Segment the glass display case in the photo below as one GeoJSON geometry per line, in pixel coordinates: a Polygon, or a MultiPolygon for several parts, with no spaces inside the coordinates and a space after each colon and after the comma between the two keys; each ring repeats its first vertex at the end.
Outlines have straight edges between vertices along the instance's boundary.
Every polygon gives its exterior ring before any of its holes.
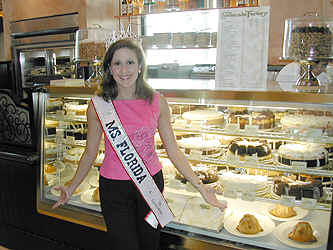
{"type": "MultiPolygon", "coordinates": [[[[326,249],[331,214],[333,173],[332,168],[333,128],[332,94],[326,94],[283,92],[270,90],[258,92],[254,91],[184,90],[165,90],[158,90],[168,99],[172,116],[172,126],[180,149],[184,152],[196,174],[200,177],[204,184],[215,188],[218,199],[227,201],[228,207],[224,213],[204,202],[199,194],[174,167],[169,159],[157,133],[155,139],[155,146],[162,164],[165,181],[164,195],[175,216],[174,221],[168,224],[162,231],[186,237],[200,238],[212,243],[224,245],[226,241],[273,249],[280,248],[282,243],[285,249],[295,249],[305,244],[317,249],[326,249]],[[298,239],[296,226],[297,222],[304,222],[310,235],[308,239],[298,239]],[[250,222],[257,230],[251,231],[248,226],[250,222]],[[249,214],[252,218],[246,222],[245,214],[249,214]]],[[[105,230],[99,202],[98,191],[99,168],[104,158],[104,144],[102,139],[97,158],[86,179],[76,191],[68,204],[54,210],[50,209],[59,195],[53,188],[55,184],[67,184],[73,176],[85,145],[87,128],[86,113],[87,105],[95,89],[85,88],[58,88],[48,88],[46,93],[40,93],[41,113],[41,147],[42,155],[38,193],[38,209],[41,213],[95,228],[105,230]]]]}

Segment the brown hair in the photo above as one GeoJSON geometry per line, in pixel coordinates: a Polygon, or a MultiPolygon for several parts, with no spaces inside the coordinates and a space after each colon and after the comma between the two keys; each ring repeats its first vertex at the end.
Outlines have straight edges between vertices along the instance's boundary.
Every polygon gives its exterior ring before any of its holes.
{"type": "Polygon", "coordinates": [[[147,83],[145,79],[146,71],[146,67],[145,56],[142,47],[135,41],[131,39],[122,39],[112,44],[108,49],[105,55],[103,63],[103,67],[104,73],[103,80],[101,85],[101,89],[97,93],[97,95],[102,97],[106,101],[110,101],[115,99],[118,95],[118,88],[116,82],[111,74],[109,67],[116,51],[122,48],[127,48],[135,52],[140,66],[141,70],[136,81],[136,87],[135,94],[137,98],[146,100],[150,103],[152,103],[154,91],[147,83]]]}

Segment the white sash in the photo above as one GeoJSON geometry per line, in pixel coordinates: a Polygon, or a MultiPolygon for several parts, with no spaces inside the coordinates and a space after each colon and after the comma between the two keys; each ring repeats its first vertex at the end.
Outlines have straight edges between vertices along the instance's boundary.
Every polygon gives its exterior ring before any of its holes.
{"type": "Polygon", "coordinates": [[[91,99],[105,134],[112,145],[119,158],[121,161],[124,168],[151,209],[151,210],[145,219],[152,227],[157,228],[158,222],[163,227],[171,221],[173,220],[173,215],[165,200],[139,155],[136,151],[125,131],[122,126],[121,122],[115,109],[112,102],[107,102],[100,97],[97,96],[91,99]]]}

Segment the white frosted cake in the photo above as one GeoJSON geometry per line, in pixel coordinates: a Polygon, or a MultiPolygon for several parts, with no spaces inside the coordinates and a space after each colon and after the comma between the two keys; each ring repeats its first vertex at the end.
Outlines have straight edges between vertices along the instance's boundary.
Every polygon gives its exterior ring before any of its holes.
{"type": "Polygon", "coordinates": [[[79,164],[78,163],[84,151],[84,148],[78,147],[76,148],[72,148],[65,151],[63,156],[64,158],[64,162],[75,164],[79,164]]]}
{"type": "Polygon", "coordinates": [[[306,115],[293,114],[289,115],[286,115],[282,117],[280,123],[282,124],[283,128],[317,128],[322,129],[333,126],[333,117],[331,116],[306,115]]]}
{"type": "Polygon", "coordinates": [[[208,155],[212,155],[217,154],[221,152],[221,143],[218,139],[208,138],[200,136],[201,137],[195,137],[183,138],[177,141],[180,148],[184,150],[185,154],[189,154],[208,155]]]}
{"type": "Polygon", "coordinates": [[[66,115],[71,116],[85,116],[87,111],[88,105],[89,104],[79,104],[74,102],[64,103],[64,110],[66,111],[66,115]]]}
{"type": "Polygon", "coordinates": [[[267,188],[268,182],[267,176],[262,176],[258,175],[258,176],[253,175],[237,174],[230,172],[225,172],[220,175],[220,179],[219,180],[220,182],[223,186],[225,190],[234,190],[237,192],[245,193],[250,191],[258,193],[264,192],[267,188]]]}
{"type": "Polygon", "coordinates": [[[280,146],[278,152],[278,160],[281,164],[293,166],[295,162],[304,163],[306,167],[320,167],[324,166],[328,164],[328,153],[326,149],[322,146],[318,144],[310,143],[289,143],[280,146]]]}
{"type": "Polygon", "coordinates": [[[213,110],[193,110],[195,111],[190,111],[182,113],[182,118],[186,121],[188,125],[197,125],[201,124],[206,125],[219,125],[223,124],[224,118],[224,117],[223,113],[213,110]]]}

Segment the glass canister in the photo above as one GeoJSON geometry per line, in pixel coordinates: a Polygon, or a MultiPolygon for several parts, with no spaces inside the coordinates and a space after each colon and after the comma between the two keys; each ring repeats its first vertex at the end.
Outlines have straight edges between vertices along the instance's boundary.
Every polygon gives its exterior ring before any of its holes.
{"type": "Polygon", "coordinates": [[[325,18],[317,16],[303,16],[305,17],[300,17],[288,19],[285,22],[284,42],[283,47],[283,58],[287,59],[296,60],[310,60],[333,59],[333,18],[325,18]]]}
{"type": "Polygon", "coordinates": [[[90,27],[86,29],[81,29],[76,32],[75,53],[75,57],[76,61],[85,62],[83,61],[90,62],[102,62],[104,58],[106,51],[106,42],[112,32],[111,30],[104,29],[99,25],[95,25],[95,27],[90,27]]]}

